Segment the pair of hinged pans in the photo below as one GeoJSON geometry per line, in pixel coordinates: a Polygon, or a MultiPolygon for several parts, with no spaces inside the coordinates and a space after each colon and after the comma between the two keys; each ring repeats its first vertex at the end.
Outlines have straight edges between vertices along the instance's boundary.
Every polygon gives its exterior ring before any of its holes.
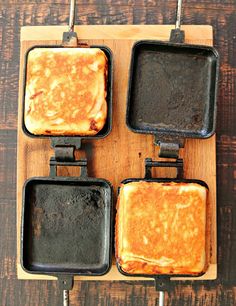
{"type": "MultiPolygon", "coordinates": [[[[109,271],[112,263],[113,229],[113,192],[111,184],[107,180],[88,177],[87,172],[87,160],[68,162],[57,162],[53,156],[50,161],[50,177],[34,177],[26,181],[23,190],[22,230],[21,235],[21,265],[27,273],[52,275],[58,277],[63,290],[72,289],[73,275],[101,276],[109,271]],[[57,166],[76,166],[81,167],[81,177],[63,177],[57,176],[57,166]]],[[[127,178],[121,184],[140,181],[163,183],[173,182],[178,183],[196,183],[209,189],[205,182],[193,179],[184,179],[182,159],[174,162],[156,162],[146,158],[145,163],[145,178],[127,178]],[[174,167],[178,170],[176,179],[160,178],[152,178],[151,171],[152,167],[174,167]]],[[[194,277],[202,275],[205,271],[198,274],[158,274],[154,275],[144,274],[140,275],[124,272],[119,264],[119,258],[117,258],[117,269],[126,276],[141,276],[155,279],[157,290],[167,290],[171,287],[170,278],[176,276],[194,277]]]]}
{"type": "Polygon", "coordinates": [[[150,41],[139,41],[133,46],[131,60],[130,77],[127,104],[126,124],[133,132],[155,134],[155,144],[160,145],[160,157],[178,157],[179,148],[184,146],[184,140],[187,138],[207,138],[213,135],[215,131],[216,121],[216,109],[217,89],[219,65],[219,58],[218,53],[215,48],[208,46],[192,45],[184,43],[184,32],[177,28],[171,31],[170,42],[150,41]]]}
{"type": "Polygon", "coordinates": [[[50,177],[36,177],[28,179],[25,183],[23,189],[23,199],[21,233],[21,266],[26,272],[34,274],[43,274],[57,276],[63,295],[63,306],[69,305],[69,292],[73,287],[73,275],[100,276],[106,274],[110,269],[112,264],[113,218],[113,193],[111,184],[107,181],[102,179],[88,177],[87,172],[87,160],[58,161],[54,156],[50,161],[50,177]],[[81,167],[81,172],[80,177],[67,177],[57,176],[57,166],[76,166],[81,167]]]}
{"type": "MultiPolygon", "coordinates": [[[[145,174],[144,178],[130,178],[126,179],[121,182],[121,186],[134,182],[163,183],[167,185],[170,183],[189,184],[193,183],[204,187],[209,191],[208,185],[203,181],[196,179],[184,179],[183,163],[183,159],[178,159],[174,161],[154,161],[150,158],[145,158],[145,174]],[[172,168],[176,168],[177,173],[176,178],[152,178],[152,167],[160,168],[165,167],[172,168]]],[[[136,274],[129,272],[124,271],[120,262],[119,254],[118,249],[119,247],[117,242],[115,243],[116,253],[116,262],[117,268],[119,272],[126,276],[137,277],[142,277],[153,278],[155,282],[156,290],[161,291],[169,291],[171,287],[171,277],[198,277],[204,274],[208,268],[207,266],[201,271],[197,273],[177,274],[178,273],[166,274],[162,273],[150,274],[136,274]]],[[[118,239],[119,231],[118,227],[116,222],[116,239],[118,239]]],[[[142,229],[144,225],[141,220],[140,226],[140,230],[143,234],[142,229]]],[[[135,214],[134,204],[133,202],[133,213],[135,214]]],[[[130,221],[130,217],[128,215],[126,220],[130,221]]],[[[118,197],[120,193],[120,188],[118,188],[118,197]]],[[[155,228],[153,228],[153,235],[155,235],[155,228]]],[[[135,239],[143,235],[137,235],[135,239]]],[[[140,244],[143,245],[143,241],[139,241],[140,244]]],[[[208,258],[209,253],[206,253],[206,257],[208,258]]],[[[207,238],[207,233],[203,233],[207,238]]],[[[209,222],[205,219],[206,224],[209,222]]],[[[144,202],[145,206],[148,203],[144,202]]],[[[143,263],[144,268],[146,263],[143,263]]],[[[141,205],[142,203],[136,203],[141,205]]],[[[132,205],[129,203],[130,207],[132,205]]],[[[125,215],[124,219],[127,217],[125,215]]]]}
{"type": "MultiPolygon", "coordinates": [[[[132,51],[130,71],[129,90],[128,89],[126,122],[128,127],[133,131],[139,133],[146,133],[154,134],[156,143],[160,142],[177,143],[181,147],[185,138],[206,138],[211,136],[215,132],[216,104],[219,58],[215,48],[208,46],[203,46],[184,44],[179,39],[179,43],[174,43],[171,35],[170,42],[150,41],[140,41],[134,44],[132,51]]],[[[90,136],[82,137],[74,136],[70,137],[62,136],[50,136],[54,144],[56,140],[61,144],[66,143],[72,144],[84,138],[102,138],[106,136],[110,133],[112,125],[112,76],[113,72],[112,55],[111,51],[105,46],[95,46],[102,49],[105,53],[108,59],[107,103],[108,107],[108,113],[105,126],[96,136],[90,136]]],[[[24,122],[24,102],[23,104],[23,131],[29,136],[38,137],[30,133],[27,129],[24,122]]],[[[26,59],[26,66],[25,73],[27,70],[27,56],[31,49],[27,52],[26,59]]],[[[45,46],[36,46],[35,48],[45,48],[45,46]]],[[[39,137],[48,137],[48,136],[39,135],[39,137]]],[[[173,29],[172,33],[178,31],[173,29]]]]}
{"type": "Polygon", "coordinates": [[[22,232],[21,251],[21,264],[25,271],[32,273],[36,273],[61,276],[66,275],[102,275],[108,272],[111,266],[112,238],[113,219],[112,215],[113,211],[113,195],[111,183],[103,179],[91,178],[87,176],[87,160],[83,160],[68,162],[59,162],[53,156],[50,161],[50,177],[34,177],[26,181],[23,190],[22,232]],[[81,173],[80,177],[65,177],[57,176],[57,166],[76,166],[81,167],[81,173]]]}
{"type": "MultiPolygon", "coordinates": [[[[126,124],[133,132],[155,134],[155,143],[160,145],[161,149],[160,156],[168,155],[167,150],[172,151],[174,157],[178,157],[176,152],[179,147],[183,147],[185,138],[208,138],[215,132],[217,87],[219,64],[219,57],[216,49],[210,46],[192,45],[184,43],[184,32],[180,30],[178,19],[176,29],[172,30],[169,42],[157,41],[139,41],[135,43],[132,49],[127,101],[126,124]],[[172,143],[172,148],[166,144],[172,143]]],[[[106,136],[110,133],[112,125],[112,92],[113,58],[111,50],[104,46],[96,46],[104,51],[108,59],[107,101],[108,111],[105,127],[96,135],[83,137],[51,136],[53,145],[74,144],[79,147],[82,138],[101,138],[106,136]]],[[[71,31],[63,36],[63,47],[75,46],[77,42],[76,33],[71,31]]],[[[35,136],[28,131],[25,125],[24,114],[24,102],[23,104],[23,131],[29,136],[35,136]]],[[[31,48],[26,55],[24,94],[25,99],[27,60],[31,48]]],[[[45,46],[34,46],[33,48],[45,48],[45,46]]],[[[60,46],[46,46],[52,48],[57,48],[60,46]]],[[[49,136],[37,135],[42,138],[49,136]]]]}

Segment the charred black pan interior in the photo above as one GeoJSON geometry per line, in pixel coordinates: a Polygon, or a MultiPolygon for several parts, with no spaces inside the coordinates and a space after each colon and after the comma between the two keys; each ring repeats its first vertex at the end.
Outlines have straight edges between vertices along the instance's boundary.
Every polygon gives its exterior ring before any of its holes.
{"type": "Polygon", "coordinates": [[[215,126],[215,104],[217,69],[217,54],[214,48],[203,46],[198,46],[182,44],[177,45],[172,43],[166,43],[154,41],[141,41],[134,45],[132,53],[132,60],[130,72],[130,86],[128,98],[127,120],[127,124],[133,131],[143,133],[165,133],[187,137],[202,138],[208,137],[214,132],[215,126]]]}
{"type": "Polygon", "coordinates": [[[82,173],[82,177],[45,177],[33,178],[27,181],[24,186],[23,195],[22,231],[21,242],[21,262],[22,266],[27,272],[34,273],[57,275],[61,273],[65,274],[80,275],[101,275],[107,273],[111,265],[112,216],[112,187],[108,182],[102,179],[89,178],[82,173]]]}
{"type": "Polygon", "coordinates": [[[129,89],[128,93],[126,122],[128,127],[134,132],[183,137],[204,138],[211,136],[215,131],[216,100],[219,60],[217,51],[213,47],[207,46],[184,44],[184,32],[180,30],[180,6],[176,25],[176,29],[172,30],[169,42],[157,41],[152,40],[140,41],[134,44],[131,57],[129,89]]]}

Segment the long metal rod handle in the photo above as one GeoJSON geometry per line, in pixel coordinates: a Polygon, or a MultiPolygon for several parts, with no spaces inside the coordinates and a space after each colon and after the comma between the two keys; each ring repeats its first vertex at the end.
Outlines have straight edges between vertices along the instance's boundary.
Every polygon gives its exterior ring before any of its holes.
{"type": "Polygon", "coordinates": [[[164,306],[164,291],[160,291],[159,294],[159,306],[164,306]]]}
{"type": "Polygon", "coordinates": [[[70,0],[70,9],[69,24],[69,32],[73,32],[74,31],[75,17],[75,8],[76,0],[70,0]]]}
{"type": "Polygon", "coordinates": [[[181,21],[182,5],[182,0],[178,0],[177,8],[176,19],[176,24],[175,28],[177,29],[180,29],[181,25],[181,21]]]}
{"type": "Polygon", "coordinates": [[[69,290],[63,290],[63,306],[69,306],[69,290]]]}

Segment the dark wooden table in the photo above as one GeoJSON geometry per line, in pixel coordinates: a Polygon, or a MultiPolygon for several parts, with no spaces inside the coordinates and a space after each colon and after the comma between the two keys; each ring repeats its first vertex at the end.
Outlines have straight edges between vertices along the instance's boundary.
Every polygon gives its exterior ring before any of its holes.
{"type": "MultiPolygon", "coordinates": [[[[16,274],[16,178],[17,113],[20,36],[20,27],[27,25],[60,25],[68,23],[69,0],[0,0],[0,155],[0,305],[21,306],[60,305],[61,298],[56,281],[18,281],[16,274]]],[[[217,175],[218,195],[218,277],[217,281],[199,282],[186,286],[182,284],[174,287],[166,298],[166,305],[227,306],[236,305],[236,0],[184,0],[184,10],[183,23],[188,24],[211,24],[214,28],[214,43],[221,56],[221,73],[219,85],[217,132],[217,175]]],[[[176,0],[125,0],[80,0],[76,15],[76,24],[174,24],[176,0]]],[[[153,306],[158,304],[158,294],[155,290],[152,282],[138,282],[134,284],[130,282],[76,282],[73,290],[70,294],[71,305],[118,305],[153,306]]]]}

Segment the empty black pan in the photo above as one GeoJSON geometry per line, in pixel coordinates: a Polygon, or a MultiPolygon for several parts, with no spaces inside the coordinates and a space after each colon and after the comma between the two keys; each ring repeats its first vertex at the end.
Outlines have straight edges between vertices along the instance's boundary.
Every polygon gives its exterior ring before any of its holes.
{"type": "Polygon", "coordinates": [[[50,165],[50,177],[36,177],[30,179],[25,183],[23,191],[23,204],[21,236],[21,263],[22,267],[26,272],[36,274],[43,274],[57,276],[64,295],[64,305],[68,305],[68,291],[73,287],[73,275],[84,275],[95,276],[102,275],[108,272],[111,266],[112,250],[112,188],[109,182],[103,179],[91,178],[87,176],[87,160],[71,162],[58,162],[53,158],[51,158],[50,165]],[[81,167],[81,173],[80,177],[61,177],[56,175],[56,170],[59,165],[68,166],[72,165],[81,167]]]}
{"type": "Polygon", "coordinates": [[[148,133],[156,135],[155,143],[166,142],[176,143],[182,147],[184,138],[205,138],[209,137],[213,134],[215,129],[217,84],[218,78],[219,55],[215,48],[209,46],[193,45],[184,43],[184,33],[180,28],[181,7],[182,1],[178,0],[177,19],[176,28],[172,30],[169,42],[150,40],[139,41],[135,43],[132,50],[130,72],[126,119],[127,126],[134,132],[141,133],[148,133]]]}

